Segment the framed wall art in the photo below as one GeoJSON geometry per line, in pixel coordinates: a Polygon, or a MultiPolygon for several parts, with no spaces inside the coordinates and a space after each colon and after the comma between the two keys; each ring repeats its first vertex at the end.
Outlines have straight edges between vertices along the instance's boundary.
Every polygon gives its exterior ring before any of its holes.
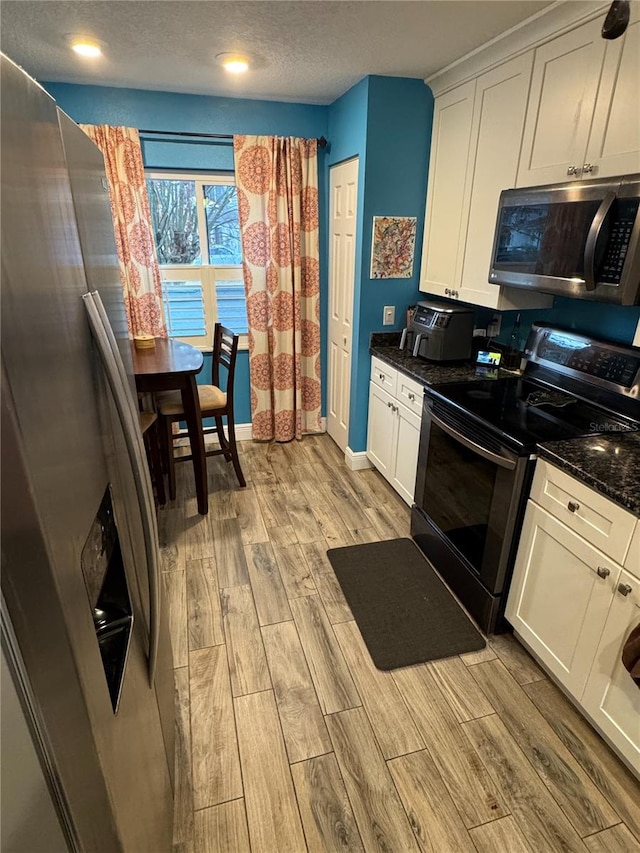
{"type": "Polygon", "coordinates": [[[371,266],[370,277],[374,279],[395,278],[410,278],[413,274],[417,217],[399,216],[374,216],[373,223],[371,266]]]}

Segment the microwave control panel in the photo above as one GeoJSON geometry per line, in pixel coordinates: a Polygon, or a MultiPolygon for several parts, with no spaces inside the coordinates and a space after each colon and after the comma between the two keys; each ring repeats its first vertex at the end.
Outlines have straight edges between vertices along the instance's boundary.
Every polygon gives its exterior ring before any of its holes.
{"type": "Polygon", "coordinates": [[[640,199],[618,199],[616,204],[608,237],[602,258],[599,264],[598,278],[599,282],[616,285],[620,283],[623,269],[632,233],[640,204],[640,199]]]}

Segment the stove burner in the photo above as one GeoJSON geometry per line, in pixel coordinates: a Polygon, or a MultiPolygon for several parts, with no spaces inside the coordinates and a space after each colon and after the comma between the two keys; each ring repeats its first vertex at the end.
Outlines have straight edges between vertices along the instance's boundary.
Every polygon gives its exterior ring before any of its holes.
{"type": "Polygon", "coordinates": [[[537,407],[548,406],[554,408],[562,408],[577,402],[576,398],[561,392],[556,392],[548,390],[537,390],[529,394],[525,401],[526,405],[533,407],[537,407]]]}

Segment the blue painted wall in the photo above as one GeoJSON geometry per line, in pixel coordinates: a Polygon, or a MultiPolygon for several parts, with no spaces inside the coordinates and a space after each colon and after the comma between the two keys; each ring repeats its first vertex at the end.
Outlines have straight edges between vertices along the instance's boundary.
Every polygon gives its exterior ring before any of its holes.
{"type": "MultiPolygon", "coordinates": [[[[64,111],[79,123],[122,125],[154,130],[228,134],[241,133],[309,137],[327,136],[327,107],[302,104],[237,99],[50,82],[43,84],[64,111]]],[[[233,170],[233,152],[230,142],[165,142],[143,138],[143,155],[147,168],[195,171],[200,170],[233,170]]],[[[327,280],[326,275],[326,211],[325,153],[319,149],[319,184],[321,266],[321,296],[326,327],[327,280]]],[[[237,423],[249,423],[251,419],[248,351],[241,351],[238,355],[235,386],[237,423]]],[[[208,384],[211,380],[211,355],[205,355],[205,363],[197,382],[208,384]]]]}
{"type": "MultiPolygon", "coordinates": [[[[628,344],[632,343],[637,325],[640,320],[640,307],[618,306],[601,303],[595,303],[560,297],[556,297],[552,308],[544,310],[529,310],[521,312],[521,343],[524,344],[531,324],[538,320],[581,332],[594,337],[611,340],[619,343],[628,344]]],[[[502,312],[502,323],[501,332],[497,339],[501,342],[508,342],[518,311],[502,312]]]]}
{"type": "Polygon", "coordinates": [[[352,354],[349,441],[349,446],[353,452],[363,451],[366,447],[369,378],[370,374],[369,337],[372,331],[382,329],[383,305],[396,305],[396,324],[385,329],[401,328],[405,325],[406,307],[418,299],[418,285],[428,166],[428,156],[433,110],[433,98],[429,89],[419,79],[370,76],[362,81],[329,107],[329,138],[332,142],[327,163],[332,164],[359,155],[359,197],[356,242],[356,267],[354,303],[354,334],[352,354]],[[373,215],[400,215],[417,217],[417,240],[413,276],[409,279],[371,280],[370,261],[373,215]]]}

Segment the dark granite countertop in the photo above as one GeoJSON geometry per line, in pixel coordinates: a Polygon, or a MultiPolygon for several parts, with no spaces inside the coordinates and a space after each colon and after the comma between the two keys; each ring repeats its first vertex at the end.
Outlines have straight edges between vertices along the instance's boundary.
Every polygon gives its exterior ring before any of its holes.
{"type": "Polygon", "coordinates": [[[618,504],[640,517],[640,430],[634,432],[620,433],[566,440],[549,442],[539,445],[540,456],[610,498],[618,504]]]}
{"type": "MultiPolygon", "coordinates": [[[[470,361],[441,363],[428,361],[415,357],[408,352],[399,350],[400,333],[372,333],[370,343],[370,353],[424,385],[431,385],[465,381],[475,381],[485,378],[476,374],[475,367],[470,361]]],[[[515,375],[500,369],[499,376],[515,375]]]]}

